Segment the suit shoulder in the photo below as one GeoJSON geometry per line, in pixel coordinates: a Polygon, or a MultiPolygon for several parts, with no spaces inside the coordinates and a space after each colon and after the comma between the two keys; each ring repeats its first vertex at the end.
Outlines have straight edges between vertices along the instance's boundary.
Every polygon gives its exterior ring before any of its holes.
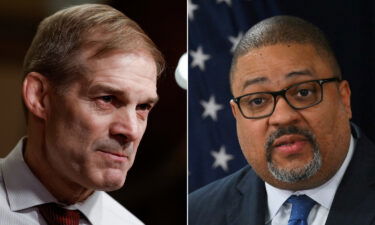
{"type": "Polygon", "coordinates": [[[250,166],[246,166],[232,174],[218,180],[214,181],[211,183],[193,192],[189,195],[189,203],[199,199],[206,198],[210,198],[211,195],[215,194],[216,197],[226,195],[224,194],[231,190],[238,184],[238,182],[252,170],[250,166]]]}
{"type": "Polygon", "coordinates": [[[135,216],[118,202],[109,195],[107,193],[103,192],[103,208],[105,209],[103,213],[104,216],[103,221],[111,221],[111,224],[115,224],[138,225],[143,225],[144,223],[142,222],[135,216]]]}
{"type": "Polygon", "coordinates": [[[255,178],[253,171],[250,166],[247,166],[228,176],[213,182],[189,194],[189,224],[199,224],[194,221],[211,216],[225,214],[224,212],[220,213],[221,211],[226,209],[223,206],[227,205],[238,192],[238,186],[244,182],[248,183],[249,178],[255,178]]]}

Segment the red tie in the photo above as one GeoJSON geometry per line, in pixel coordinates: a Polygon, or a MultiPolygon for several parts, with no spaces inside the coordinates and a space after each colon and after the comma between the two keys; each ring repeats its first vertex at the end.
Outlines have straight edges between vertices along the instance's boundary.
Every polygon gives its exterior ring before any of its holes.
{"type": "Polygon", "coordinates": [[[46,221],[48,225],[79,225],[80,216],[80,212],[77,210],[68,210],[63,208],[59,206],[55,203],[50,203],[46,204],[40,205],[38,207],[40,212],[46,221]]]}

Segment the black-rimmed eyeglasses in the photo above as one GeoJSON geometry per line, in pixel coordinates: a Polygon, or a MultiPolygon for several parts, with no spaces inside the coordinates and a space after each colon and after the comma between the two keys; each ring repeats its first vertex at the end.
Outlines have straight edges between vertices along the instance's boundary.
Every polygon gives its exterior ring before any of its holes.
{"type": "Polygon", "coordinates": [[[338,82],[341,80],[338,78],[329,78],[327,79],[312,80],[294,84],[290,86],[279,91],[271,92],[258,92],[246,94],[238,97],[233,98],[233,100],[238,106],[242,114],[245,118],[252,119],[257,119],[266,117],[270,116],[274,112],[276,105],[278,96],[282,96],[286,101],[292,108],[297,110],[304,109],[311,107],[318,104],[322,101],[323,97],[323,84],[329,82],[338,82]]]}

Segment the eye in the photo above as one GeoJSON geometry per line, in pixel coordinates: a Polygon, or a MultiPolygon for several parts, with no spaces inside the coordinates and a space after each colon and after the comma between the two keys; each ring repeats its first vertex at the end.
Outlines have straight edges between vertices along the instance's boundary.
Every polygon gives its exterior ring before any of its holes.
{"type": "Polygon", "coordinates": [[[262,98],[254,98],[256,99],[252,99],[250,102],[250,104],[257,106],[262,105],[260,104],[264,103],[265,100],[262,98]]]}
{"type": "Polygon", "coordinates": [[[300,89],[302,90],[298,90],[298,95],[302,97],[305,97],[311,95],[312,91],[307,89],[300,89]]]}
{"type": "Polygon", "coordinates": [[[242,108],[244,109],[246,108],[250,110],[259,110],[265,108],[263,107],[267,107],[272,100],[272,95],[261,93],[257,94],[253,94],[246,96],[243,98],[242,98],[240,103],[242,108]]]}
{"type": "Polygon", "coordinates": [[[103,96],[99,97],[99,99],[106,103],[110,103],[114,101],[114,96],[108,95],[107,96],[103,96]]]}
{"type": "Polygon", "coordinates": [[[95,98],[95,102],[96,106],[100,108],[101,109],[105,109],[105,110],[109,109],[113,107],[118,107],[119,103],[115,96],[111,95],[104,95],[95,98]]]}
{"type": "Polygon", "coordinates": [[[137,110],[146,111],[150,111],[152,107],[150,104],[140,104],[138,105],[137,106],[137,110]]]}

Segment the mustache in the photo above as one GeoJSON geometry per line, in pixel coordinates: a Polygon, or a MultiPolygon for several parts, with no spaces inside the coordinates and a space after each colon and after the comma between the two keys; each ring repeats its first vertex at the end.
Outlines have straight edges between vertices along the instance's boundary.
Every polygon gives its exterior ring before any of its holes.
{"type": "Polygon", "coordinates": [[[295,126],[290,126],[286,127],[282,127],[278,129],[269,135],[266,141],[265,146],[266,153],[267,159],[269,162],[271,159],[271,153],[274,147],[273,148],[274,141],[284,135],[295,134],[304,136],[309,143],[313,146],[317,146],[317,144],[315,136],[310,130],[302,129],[295,126]]]}
{"type": "Polygon", "coordinates": [[[129,155],[134,151],[133,147],[131,147],[131,143],[129,142],[120,142],[114,139],[100,139],[93,143],[93,149],[111,152],[120,152],[129,155]]]}

